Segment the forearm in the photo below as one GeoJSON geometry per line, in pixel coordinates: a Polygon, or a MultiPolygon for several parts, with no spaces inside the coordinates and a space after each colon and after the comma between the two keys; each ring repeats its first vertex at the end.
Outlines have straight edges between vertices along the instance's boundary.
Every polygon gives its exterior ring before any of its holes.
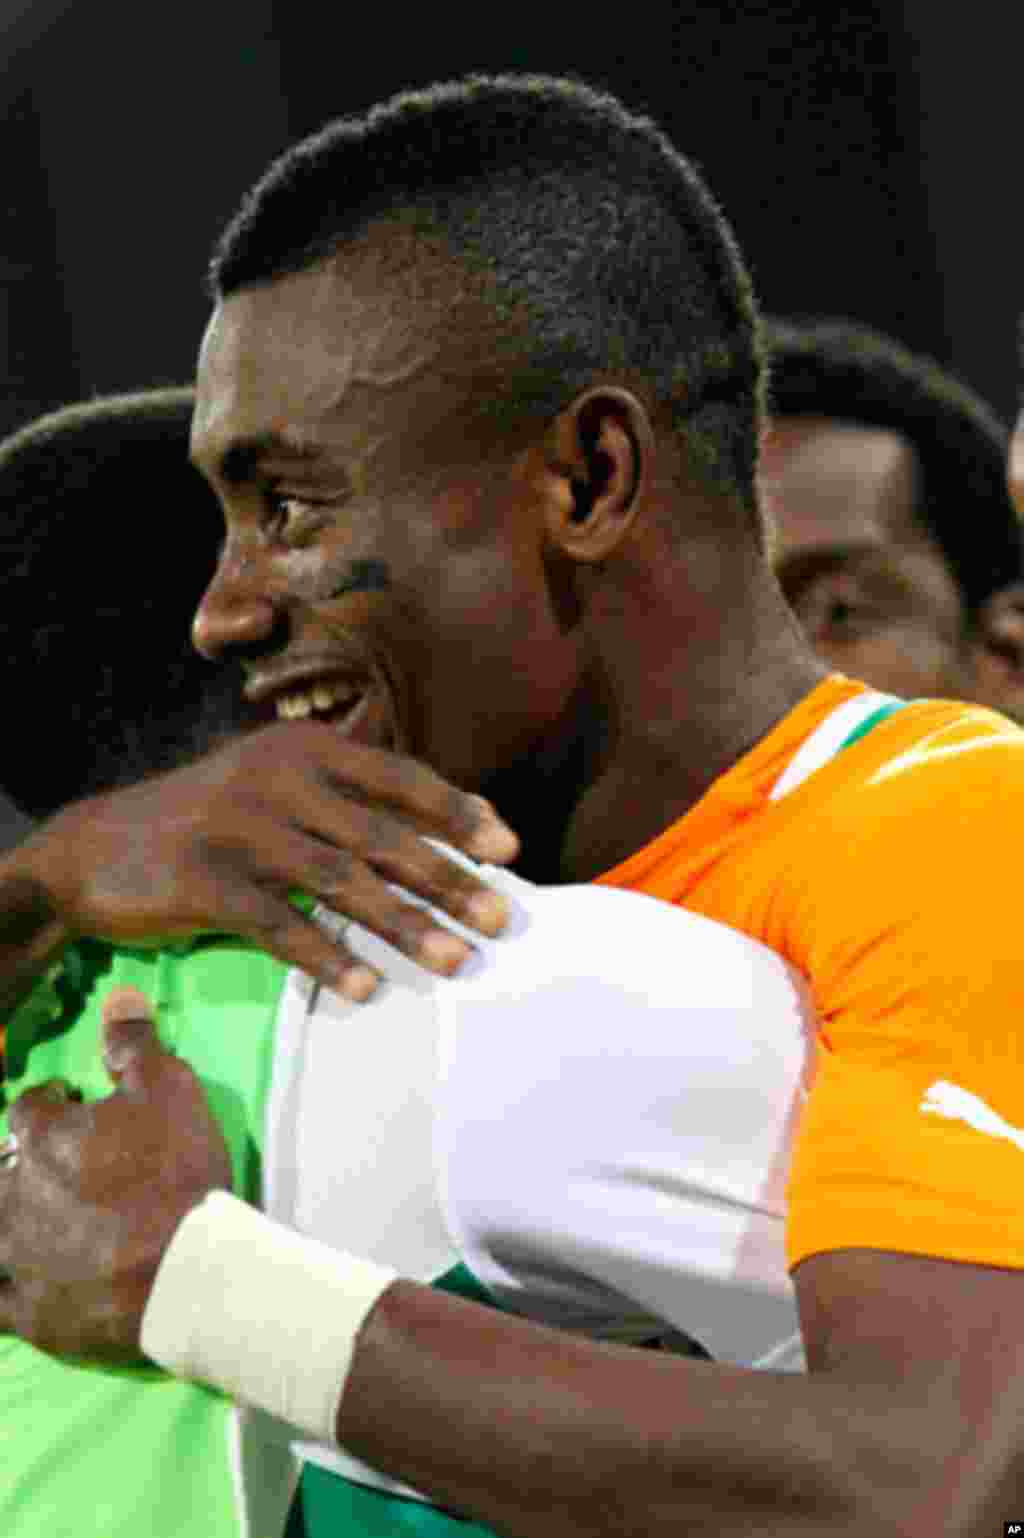
{"type": "Polygon", "coordinates": [[[925,1459],[942,1456],[935,1437],[922,1452],[920,1407],[892,1381],[865,1385],[829,1375],[764,1374],[586,1341],[394,1277],[393,1273],[304,1239],[221,1195],[189,1213],[166,1251],[142,1324],[143,1349],[174,1372],[208,1381],[328,1442],[334,1436],[349,1452],[449,1507],[516,1538],[559,1538],[723,1532],[734,1526],[784,1535],[896,1534],[921,1497],[925,1459]]]}
{"type": "Polygon", "coordinates": [[[428,1493],[440,1504],[518,1538],[637,1534],[637,1538],[743,1530],[788,1535],[896,1532],[886,1514],[911,1506],[920,1492],[919,1422],[910,1409],[894,1404],[891,1389],[794,1374],[759,1373],[583,1340],[400,1281],[383,1294],[361,1332],[337,1418],[337,1440],[356,1456],[428,1493]]]}

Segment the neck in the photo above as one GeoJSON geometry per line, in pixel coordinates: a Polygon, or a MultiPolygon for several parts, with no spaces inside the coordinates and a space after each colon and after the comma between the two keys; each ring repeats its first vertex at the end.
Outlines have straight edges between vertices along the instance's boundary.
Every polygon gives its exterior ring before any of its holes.
{"type": "Polygon", "coordinates": [[[565,830],[561,855],[562,880],[590,881],[636,852],[695,806],[714,782],[759,742],[825,675],[827,670],[810,657],[800,656],[740,676],[723,671],[716,679],[694,674],[673,732],[623,741],[619,750],[579,796],[565,830]]]}
{"type": "Polygon", "coordinates": [[[690,810],[715,781],[763,738],[827,673],[808,648],[771,580],[760,588],[752,612],[749,588],[744,594],[749,624],[738,623],[736,606],[717,607],[715,624],[705,629],[689,615],[650,606],[641,616],[621,606],[621,635],[613,619],[602,615],[600,652],[557,734],[523,765],[504,774],[486,790],[503,815],[519,831],[524,847],[519,872],[540,883],[590,881],[637,851],[690,810]],[[729,615],[728,626],[717,622],[720,614],[729,615]]]}

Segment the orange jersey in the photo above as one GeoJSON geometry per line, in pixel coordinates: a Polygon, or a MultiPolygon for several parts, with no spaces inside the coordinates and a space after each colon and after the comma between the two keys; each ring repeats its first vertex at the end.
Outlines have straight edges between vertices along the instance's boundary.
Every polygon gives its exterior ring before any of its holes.
{"type": "Polygon", "coordinates": [[[849,1247],[888,1249],[999,1266],[1024,1267],[1024,1058],[1019,1021],[1024,1003],[1024,937],[1021,932],[1019,887],[1024,864],[1024,731],[988,709],[941,701],[911,702],[823,765],[784,799],[771,801],[771,791],[799,748],[839,706],[865,690],[863,685],[832,674],[712,787],[693,809],[601,881],[657,896],[741,930],[775,949],[807,978],[819,1017],[817,1066],[796,1142],[788,1189],[787,1256],[791,1267],[812,1253],[849,1247]]]}

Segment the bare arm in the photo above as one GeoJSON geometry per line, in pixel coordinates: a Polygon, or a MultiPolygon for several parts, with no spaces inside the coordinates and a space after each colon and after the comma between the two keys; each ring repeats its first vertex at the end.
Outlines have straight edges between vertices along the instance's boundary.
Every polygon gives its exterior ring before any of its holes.
{"type": "MultiPolygon", "coordinates": [[[[108,1101],[63,1104],[46,1087],[27,1092],[11,1108],[10,1124],[18,1139],[16,1167],[0,1172],[0,1266],[11,1278],[0,1290],[0,1327],[61,1355],[136,1355],[158,1269],[162,1287],[174,1257],[182,1287],[170,1286],[172,1331],[181,1334],[193,1375],[231,1389],[248,1382],[246,1360],[283,1337],[294,1354],[309,1349],[340,1396],[334,1432],[346,1450],[510,1538],[663,1538],[742,1531],[782,1538],[918,1538],[986,1538],[1024,1510],[1024,1279],[1018,1271],[863,1249],[813,1255],[794,1274],[810,1369],[808,1376],[762,1373],[589,1342],[409,1282],[384,1280],[356,1325],[348,1377],[329,1338],[353,1261],[333,1251],[316,1302],[327,1329],[303,1347],[285,1287],[248,1286],[281,1230],[250,1213],[240,1249],[226,1243],[220,1220],[211,1232],[215,1292],[210,1321],[189,1297],[204,1269],[181,1257],[178,1243],[205,1192],[226,1185],[224,1147],[194,1074],[156,1044],[152,1024],[134,1022],[108,1059],[123,1085],[108,1101]],[[198,1346],[209,1332],[219,1351],[233,1330],[233,1379],[210,1371],[198,1346]],[[252,1327],[237,1322],[256,1297],[252,1327]]],[[[287,1235],[304,1278],[314,1272],[300,1237],[287,1235]]],[[[285,1376],[275,1348],[269,1375],[274,1393],[285,1376]]]]}
{"type": "Polygon", "coordinates": [[[1024,1508],[1024,1333],[1020,1321],[1023,1278],[1017,1273],[881,1252],[848,1251],[804,1261],[796,1276],[812,1372],[808,1375],[759,1373],[582,1341],[400,1281],[385,1292],[363,1327],[337,1419],[337,1439],[356,1455],[432,1495],[437,1501],[517,1538],[725,1533],[907,1535],[926,1533],[986,1538],[1024,1508]]]}

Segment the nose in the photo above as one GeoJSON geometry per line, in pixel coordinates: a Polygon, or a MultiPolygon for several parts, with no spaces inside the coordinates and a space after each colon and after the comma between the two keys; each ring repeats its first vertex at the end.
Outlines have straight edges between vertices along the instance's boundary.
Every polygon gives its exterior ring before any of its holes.
{"type": "Polygon", "coordinates": [[[208,660],[219,660],[227,653],[258,647],[274,636],[278,617],[273,598],[258,584],[255,559],[233,552],[225,552],[211,581],[201,599],[193,621],[192,638],[195,649],[208,660]]]}

